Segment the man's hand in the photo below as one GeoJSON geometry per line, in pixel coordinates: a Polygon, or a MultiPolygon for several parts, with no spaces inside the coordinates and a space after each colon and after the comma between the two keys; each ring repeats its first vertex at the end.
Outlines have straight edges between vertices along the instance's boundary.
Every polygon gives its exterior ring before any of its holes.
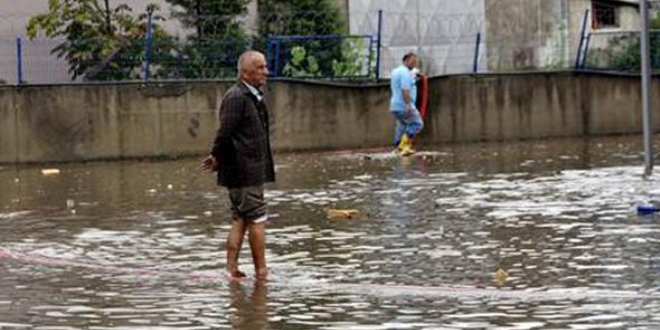
{"type": "Polygon", "coordinates": [[[205,171],[210,172],[214,172],[218,171],[218,164],[217,160],[213,155],[209,155],[202,161],[202,165],[201,168],[205,171]]]}
{"type": "Polygon", "coordinates": [[[407,105],[406,103],[406,111],[409,113],[411,113],[413,109],[412,105],[408,103],[407,105]]]}

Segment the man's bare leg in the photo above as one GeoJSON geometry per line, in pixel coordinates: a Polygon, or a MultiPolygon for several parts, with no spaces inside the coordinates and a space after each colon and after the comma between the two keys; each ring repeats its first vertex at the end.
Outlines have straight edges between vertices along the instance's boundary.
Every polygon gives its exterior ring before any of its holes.
{"type": "Polygon", "coordinates": [[[258,281],[262,281],[266,279],[267,275],[267,270],[265,256],[265,223],[252,223],[248,225],[249,229],[249,234],[248,232],[249,239],[255,271],[255,275],[258,281]]]}
{"type": "Polygon", "coordinates": [[[226,259],[227,270],[229,274],[232,278],[241,278],[247,276],[239,270],[238,263],[239,256],[242,245],[247,227],[245,221],[242,219],[235,220],[229,233],[227,239],[226,247],[227,251],[227,261],[226,259]]]}

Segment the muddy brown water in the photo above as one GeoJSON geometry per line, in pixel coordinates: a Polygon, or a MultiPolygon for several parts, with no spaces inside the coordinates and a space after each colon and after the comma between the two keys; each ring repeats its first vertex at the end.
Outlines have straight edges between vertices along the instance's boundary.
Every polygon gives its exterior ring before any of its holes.
{"type": "MultiPolygon", "coordinates": [[[[69,329],[600,329],[660,329],[660,305],[656,291],[660,284],[660,226],[657,218],[637,216],[634,206],[660,195],[657,178],[643,179],[640,137],[615,137],[583,140],[579,139],[426,147],[417,157],[401,160],[384,151],[277,155],[278,182],[269,187],[267,195],[273,217],[268,224],[269,282],[262,286],[252,281],[228,283],[221,273],[224,266],[224,242],[230,223],[226,193],[214,185],[213,177],[199,172],[198,159],[157,162],[120,162],[35,166],[4,166],[0,171],[0,329],[64,330],[69,329]],[[363,216],[353,220],[331,220],[325,215],[328,208],[359,209],[363,216]],[[509,275],[501,282],[493,276],[499,268],[509,275]],[[43,168],[59,168],[59,174],[43,175],[43,168]]],[[[251,275],[249,249],[245,245],[241,259],[245,271],[251,275]]]]}

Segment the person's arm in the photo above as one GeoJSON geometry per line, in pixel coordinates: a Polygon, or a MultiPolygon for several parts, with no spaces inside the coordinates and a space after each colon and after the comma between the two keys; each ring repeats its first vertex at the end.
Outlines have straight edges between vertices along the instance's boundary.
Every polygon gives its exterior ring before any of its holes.
{"type": "Polygon", "coordinates": [[[218,167],[218,163],[223,149],[231,143],[231,137],[243,118],[245,105],[245,98],[241,97],[229,97],[223,101],[219,113],[220,126],[217,132],[212,149],[209,156],[203,160],[202,166],[204,170],[217,171],[218,167]]]}
{"type": "Polygon", "coordinates": [[[408,112],[412,111],[412,106],[411,102],[410,89],[403,89],[403,98],[405,103],[406,109],[408,112]]]}
{"type": "Polygon", "coordinates": [[[414,83],[415,83],[414,78],[410,75],[405,75],[401,78],[402,80],[402,85],[403,97],[407,111],[410,112],[414,107],[412,104],[412,99],[410,93],[411,90],[414,83]]]}

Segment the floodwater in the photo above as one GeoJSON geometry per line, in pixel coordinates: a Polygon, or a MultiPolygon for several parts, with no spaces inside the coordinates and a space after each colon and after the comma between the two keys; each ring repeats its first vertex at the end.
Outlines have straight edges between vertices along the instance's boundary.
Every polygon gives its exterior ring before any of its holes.
{"type": "MultiPolygon", "coordinates": [[[[223,275],[225,237],[230,224],[226,195],[208,174],[200,173],[197,159],[159,162],[122,162],[58,165],[59,173],[44,174],[42,166],[1,167],[0,176],[0,329],[64,330],[69,329],[371,329],[660,329],[660,218],[637,216],[634,206],[660,196],[659,179],[643,179],[640,137],[616,137],[584,140],[563,140],[429,147],[413,159],[397,159],[382,151],[333,154],[277,155],[278,183],[269,187],[267,195],[273,216],[268,225],[269,282],[261,285],[252,280],[230,284],[223,275]],[[349,220],[327,219],[326,210],[333,209],[358,209],[362,216],[349,220]]],[[[244,272],[253,275],[248,247],[244,246],[241,262],[244,272]]]]}

